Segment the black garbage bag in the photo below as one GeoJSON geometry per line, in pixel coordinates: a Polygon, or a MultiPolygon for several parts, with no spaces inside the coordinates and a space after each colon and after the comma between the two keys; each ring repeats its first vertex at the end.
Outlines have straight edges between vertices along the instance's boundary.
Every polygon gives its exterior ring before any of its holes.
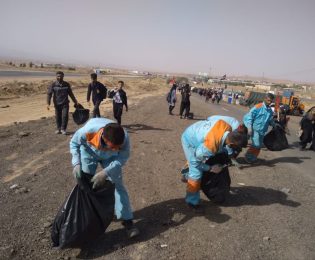
{"type": "Polygon", "coordinates": [[[113,219],[114,213],[114,192],[115,188],[113,184],[109,181],[100,189],[96,191],[92,190],[92,185],[90,181],[91,176],[84,174],[78,181],[78,184],[74,187],[69,196],[65,201],[56,216],[51,231],[51,237],[53,242],[53,246],[61,248],[79,248],[83,246],[88,242],[95,239],[99,236],[103,234],[113,219]]]}
{"type": "Polygon", "coordinates": [[[231,180],[229,173],[228,166],[226,166],[230,164],[230,159],[226,153],[219,153],[212,157],[207,160],[206,163],[211,166],[217,164],[226,165],[221,172],[217,174],[210,172],[203,172],[201,183],[201,189],[207,197],[211,200],[216,203],[223,203],[228,195],[230,190],[231,180]]]}
{"type": "Polygon", "coordinates": [[[190,112],[188,115],[189,120],[190,119],[194,119],[194,113],[190,112]]]}
{"type": "Polygon", "coordinates": [[[279,127],[275,127],[277,128],[273,128],[268,134],[264,136],[263,142],[266,148],[271,151],[280,151],[285,149],[289,147],[288,141],[286,137],[285,130],[279,127]]]}
{"type": "Polygon", "coordinates": [[[90,110],[89,109],[85,109],[81,104],[79,104],[74,107],[76,108],[73,114],[72,114],[74,122],[79,125],[84,124],[89,118],[89,114],[90,110]]]}

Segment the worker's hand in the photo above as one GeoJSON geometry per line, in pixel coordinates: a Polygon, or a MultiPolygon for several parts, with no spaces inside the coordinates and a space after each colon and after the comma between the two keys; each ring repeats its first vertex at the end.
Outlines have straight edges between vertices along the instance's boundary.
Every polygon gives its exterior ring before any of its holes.
{"type": "Polygon", "coordinates": [[[213,165],[210,170],[210,172],[212,172],[216,174],[220,173],[221,172],[223,168],[222,165],[218,164],[214,165],[213,165]]]}
{"type": "Polygon", "coordinates": [[[93,186],[92,188],[97,190],[98,189],[104,186],[106,182],[107,176],[105,172],[103,171],[105,170],[101,171],[94,175],[92,179],[91,180],[92,184],[93,182],[93,186]]]}
{"type": "Polygon", "coordinates": [[[88,104],[89,108],[91,106],[91,102],[89,100],[88,104]]]}
{"type": "Polygon", "coordinates": [[[49,112],[50,108],[50,105],[47,105],[47,109],[49,112]]]}
{"type": "Polygon", "coordinates": [[[73,173],[74,177],[78,179],[81,178],[81,168],[80,164],[77,164],[73,169],[73,173]]]}

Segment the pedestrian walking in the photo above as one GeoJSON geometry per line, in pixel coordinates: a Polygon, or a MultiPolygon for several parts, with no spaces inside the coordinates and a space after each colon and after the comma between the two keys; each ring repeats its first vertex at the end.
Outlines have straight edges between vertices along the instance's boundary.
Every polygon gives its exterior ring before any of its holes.
{"type": "Polygon", "coordinates": [[[69,95],[76,107],[78,103],[72,91],[71,87],[69,83],[63,80],[64,78],[64,74],[61,70],[56,73],[56,81],[51,84],[48,88],[47,95],[47,110],[50,110],[51,98],[53,98],[53,102],[55,110],[56,124],[57,130],[54,132],[57,134],[61,134],[66,135],[67,133],[66,131],[68,123],[69,105],[69,95]]]}
{"type": "Polygon", "coordinates": [[[91,82],[88,86],[87,97],[87,101],[90,107],[90,102],[91,96],[92,94],[92,101],[94,106],[93,111],[93,118],[102,116],[100,114],[100,110],[99,108],[102,101],[106,98],[107,94],[107,89],[103,84],[98,81],[97,80],[97,74],[95,73],[93,73],[89,76],[91,76],[91,82]]]}
{"type": "Polygon", "coordinates": [[[191,93],[189,84],[186,84],[185,86],[181,88],[181,95],[182,97],[180,107],[180,117],[182,120],[184,111],[185,111],[184,118],[187,119],[189,118],[190,106],[190,99],[191,93]]]}
{"type": "Polygon", "coordinates": [[[127,95],[125,91],[123,90],[124,82],[122,81],[118,81],[118,86],[115,87],[115,89],[110,91],[108,95],[108,97],[113,99],[113,113],[114,117],[117,121],[117,123],[121,125],[121,119],[123,111],[123,110],[124,105],[126,109],[126,112],[128,112],[127,95]]]}
{"type": "Polygon", "coordinates": [[[169,115],[173,115],[173,113],[172,112],[175,107],[176,101],[176,93],[177,85],[174,83],[171,88],[167,96],[167,100],[169,107],[169,115]]]}

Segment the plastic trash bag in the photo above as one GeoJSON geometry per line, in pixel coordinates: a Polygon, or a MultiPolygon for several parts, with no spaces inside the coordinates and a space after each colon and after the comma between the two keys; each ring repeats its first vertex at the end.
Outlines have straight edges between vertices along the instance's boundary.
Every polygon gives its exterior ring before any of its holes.
{"type": "Polygon", "coordinates": [[[89,114],[90,110],[89,109],[85,109],[81,104],[79,104],[74,107],[76,108],[73,114],[72,114],[74,122],[79,125],[84,124],[89,118],[89,114]]]}
{"type": "Polygon", "coordinates": [[[274,128],[264,137],[263,142],[266,148],[271,151],[280,151],[285,149],[289,147],[288,141],[286,137],[286,135],[284,129],[277,127],[278,128],[274,128]]]}
{"type": "Polygon", "coordinates": [[[79,248],[83,246],[88,242],[95,239],[99,236],[103,234],[113,219],[114,213],[114,192],[115,188],[113,184],[109,181],[100,189],[96,191],[92,190],[91,176],[85,174],[78,180],[78,184],[74,187],[69,196],[65,201],[56,216],[51,231],[51,236],[54,247],[65,248],[79,248]]]}
{"type": "Polygon", "coordinates": [[[209,158],[206,162],[206,164],[210,165],[220,164],[225,166],[220,173],[216,174],[211,172],[203,172],[201,183],[201,189],[208,198],[214,202],[219,203],[224,202],[230,190],[231,180],[229,173],[228,166],[226,165],[230,164],[230,159],[226,153],[219,153],[214,156],[209,158]]]}

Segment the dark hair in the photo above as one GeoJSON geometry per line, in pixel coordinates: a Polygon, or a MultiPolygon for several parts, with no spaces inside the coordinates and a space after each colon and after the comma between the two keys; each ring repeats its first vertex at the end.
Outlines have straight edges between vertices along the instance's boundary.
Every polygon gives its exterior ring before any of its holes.
{"type": "Polygon", "coordinates": [[[125,138],[125,134],[124,130],[119,124],[115,123],[109,123],[104,127],[102,135],[111,142],[115,145],[119,145],[123,144],[125,138]]]}
{"type": "Polygon", "coordinates": [[[247,135],[243,133],[241,133],[236,130],[237,131],[233,131],[228,134],[228,138],[230,142],[237,146],[241,148],[242,147],[247,147],[248,142],[247,135]]]}
{"type": "Polygon", "coordinates": [[[274,94],[270,93],[267,93],[266,97],[272,99],[270,100],[274,100],[275,97],[274,94]]]}
{"type": "Polygon", "coordinates": [[[90,74],[91,78],[92,79],[94,80],[97,79],[97,74],[96,73],[92,73],[90,74]]]}
{"type": "Polygon", "coordinates": [[[64,73],[62,71],[58,71],[57,70],[56,75],[60,75],[64,76],[64,73]]]}
{"type": "Polygon", "coordinates": [[[119,81],[117,82],[122,84],[123,87],[124,85],[124,81],[119,81]]]}

